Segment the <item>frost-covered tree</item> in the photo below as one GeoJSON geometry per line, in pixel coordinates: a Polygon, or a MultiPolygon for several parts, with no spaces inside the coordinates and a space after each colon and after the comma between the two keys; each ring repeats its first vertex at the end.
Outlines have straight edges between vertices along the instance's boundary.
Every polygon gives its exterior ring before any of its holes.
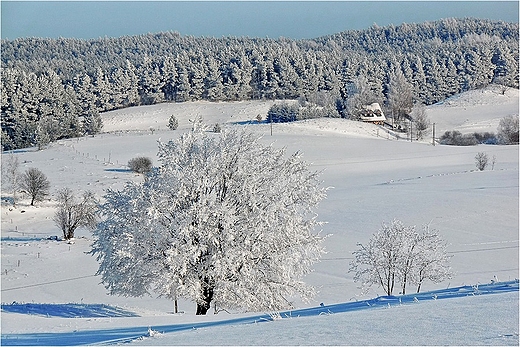
{"type": "Polygon", "coordinates": [[[20,164],[17,156],[10,154],[7,158],[5,164],[1,166],[2,172],[2,187],[6,187],[12,194],[12,201],[14,207],[17,201],[17,192],[19,187],[20,175],[20,164]]]}
{"type": "Polygon", "coordinates": [[[429,280],[435,283],[438,283],[451,278],[453,274],[449,262],[451,257],[447,253],[447,244],[445,240],[443,240],[438,231],[430,229],[429,226],[424,226],[423,233],[419,234],[417,239],[418,247],[417,256],[414,261],[414,271],[412,275],[412,282],[417,285],[417,293],[419,293],[422,285],[425,280],[429,280]]]}
{"type": "Polygon", "coordinates": [[[366,245],[358,244],[359,249],[353,252],[355,258],[352,262],[350,271],[355,272],[354,281],[361,281],[363,290],[367,290],[373,285],[381,286],[387,295],[392,295],[396,286],[400,286],[402,294],[406,294],[407,284],[417,284],[419,290],[424,280],[429,279],[436,283],[451,277],[451,270],[449,266],[449,258],[446,253],[446,244],[436,231],[431,231],[426,226],[423,233],[417,233],[415,226],[405,226],[400,220],[393,220],[390,226],[384,223],[379,231],[373,235],[366,245]]]}
{"type": "Polygon", "coordinates": [[[130,296],[140,296],[153,293],[173,299],[181,297],[197,302],[197,314],[205,314],[212,304],[221,308],[253,310],[275,310],[291,307],[290,298],[297,293],[305,300],[313,296],[313,289],[302,281],[302,277],[311,271],[312,265],[323,255],[322,238],[313,229],[320,224],[316,219],[315,206],[325,197],[325,190],[318,179],[319,173],[310,171],[298,152],[287,157],[285,150],[263,145],[256,136],[245,131],[226,128],[219,134],[208,132],[198,120],[191,131],[174,140],[159,145],[159,156],[162,166],[151,172],[143,183],[128,183],[122,191],[108,191],[100,211],[105,218],[94,232],[95,237],[92,252],[100,262],[99,273],[109,293],[130,296]]]}
{"type": "Polygon", "coordinates": [[[351,91],[351,95],[348,99],[347,104],[348,112],[352,119],[359,119],[360,116],[366,105],[369,105],[376,102],[380,103],[382,99],[379,97],[377,92],[375,92],[367,78],[367,77],[362,75],[356,78],[353,83],[350,87],[351,91]]]}
{"type": "Polygon", "coordinates": [[[393,74],[390,80],[389,86],[388,99],[388,103],[391,110],[393,118],[397,121],[401,121],[405,116],[409,116],[412,110],[413,106],[413,96],[412,85],[406,81],[406,79],[401,71],[402,70],[397,70],[395,74],[393,74]]]}
{"type": "Polygon", "coordinates": [[[82,116],[82,121],[83,119],[82,125],[83,133],[87,135],[91,135],[96,134],[100,132],[103,126],[102,118],[98,111],[94,109],[91,109],[84,112],[82,116]]]}
{"type": "Polygon", "coordinates": [[[426,114],[425,106],[421,104],[418,104],[413,107],[411,114],[415,126],[416,134],[417,139],[420,140],[424,138],[426,132],[430,126],[430,121],[426,114]]]}
{"type": "Polygon", "coordinates": [[[387,295],[392,295],[395,287],[399,282],[399,278],[404,256],[405,241],[414,233],[410,228],[404,226],[402,222],[395,220],[389,225],[384,223],[379,231],[371,237],[367,245],[358,244],[359,249],[353,252],[355,258],[351,265],[351,271],[355,272],[354,281],[361,281],[363,289],[369,289],[373,284],[381,286],[387,295]]]}
{"type": "Polygon", "coordinates": [[[476,156],[475,157],[475,162],[476,168],[480,171],[484,171],[488,164],[488,157],[486,153],[484,152],[478,152],[476,156]]]}
{"type": "Polygon", "coordinates": [[[280,123],[296,121],[298,118],[298,105],[292,104],[284,102],[280,104],[273,104],[269,110],[267,116],[267,121],[270,123],[280,123]]]}
{"type": "Polygon", "coordinates": [[[67,240],[74,238],[75,230],[81,227],[94,228],[97,222],[97,202],[93,193],[88,191],[83,194],[79,201],[70,188],[64,188],[58,192],[58,205],[53,219],[56,225],[62,230],[64,239],[67,240]]]}
{"type": "Polygon", "coordinates": [[[501,144],[519,144],[519,119],[518,114],[514,116],[508,116],[501,119],[498,126],[497,133],[498,139],[501,144]]]}

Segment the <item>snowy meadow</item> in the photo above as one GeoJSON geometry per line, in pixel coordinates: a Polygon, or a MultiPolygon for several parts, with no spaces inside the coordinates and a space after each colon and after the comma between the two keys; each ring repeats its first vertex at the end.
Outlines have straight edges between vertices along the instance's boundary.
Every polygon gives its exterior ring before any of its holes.
{"type": "MultiPolygon", "coordinates": [[[[173,302],[164,298],[149,297],[135,298],[108,295],[96,273],[99,265],[89,253],[93,239],[89,230],[78,229],[75,239],[69,243],[48,238],[62,233],[53,221],[57,190],[67,187],[79,192],[89,190],[101,198],[108,189],[121,189],[127,181],[139,181],[144,179],[127,168],[128,159],[148,155],[157,166],[157,142],[177,138],[191,127],[191,122],[200,115],[210,126],[217,123],[224,127],[243,127],[262,136],[262,143],[287,148],[288,155],[300,150],[312,169],[320,171],[324,187],[328,187],[327,196],[318,206],[318,219],[326,223],[320,227],[327,253],[304,280],[319,292],[310,304],[292,298],[295,310],[367,300],[384,295],[383,289],[374,286],[363,295],[349,268],[357,244],[367,242],[383,223],[397,218],[407,225],[430,225],[447,241],[454,277],[438,284],[424,282],[421,292],[487,284],[493,281],[514,283],[518,279],[519,207],[519,146],[483,145],[459,147],[432,144],[431,137],[414,142],[378,126],[340,119],[327,118],[272,125],[255,121],[258,114],[264,118],[273,101],[211,102],[194,102],[136,107],[103,113],[104,133],[95,136],[57,141],[41,151],[31,148],[2,154],[2,166],[10,155],[18,157],[22,170],[32,167],[40,169],[51,182],[51,198],[32,207],[26,196],[13,209],[8,191],[2,191],[1,230],[2,304],[57,304],[47,313],[13,312],[3,308],[1,318],[2,344],[16,344],[16,334],[21,334],[38,346],[37,334],[63,333],[62,345],[70,343],[76,335],[110,330],[113,343],[123,342],[118,332],[136,327],[150,327],[149,332],[131,334],[134,344],[153,345],[518,345],[518,286],[511,292],[480,296],[478,292],[444,300],[423,300],[362,310],[305,317],[276,315],[271,312],[236,313],[223,311],[203,317],[195,317],[195,303],[179,300],[179,313],[173,314],[173,302]],[[254,316],[267,313],[270,321],[263,324],[224,324],[161,334],[158,326],[218,322],[254,316]],[[484,152],[496,161],[483,171],[475,170],[475,154],[484,152]],[[99,315],[92,314],[93,306],[85,313],[63,313],[74,305],[94,305],[99,315]],[[171,114],[179,120],[179,128],[173,131],[166,128],[171,114]]],[[[436,126],[437,138],[447,130],[495,132],[501,117],[518,114],[518,90],[510,89],[503,95],[492,87],[464,93],[427,108],[427,115],[436,126]]]]}

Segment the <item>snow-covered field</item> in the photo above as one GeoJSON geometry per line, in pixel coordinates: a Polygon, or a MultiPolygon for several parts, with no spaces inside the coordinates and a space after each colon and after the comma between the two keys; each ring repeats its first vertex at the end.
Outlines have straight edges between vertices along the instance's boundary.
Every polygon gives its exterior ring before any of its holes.
{"type": "MultiPolygon", "coordinates": [[[[519,199],[519,147],[482,145],[474,147],[431,146],[431,141],[411,142],[400,139],[375,126],[338,119],[322,119],[270,126],[253,121],[259,113],[264,117],[273,102],[246,101],[230,103],[200,102],[146,106],[109,112],[103,115],[106,133],[86,138],[59,141],[43,151],[30,149],[15,151],[23,169],[35,167],[43,171],[51,182],[53,195],[60,188],[69,187],[78,191],[91,190],[101,197],[107,188],[121,188],[125,181],[143,179],[127,170],[126,164],[130,158],[142,155],[155,159],[158,139],[166,141],[177,136],[190,127],[190,121],[201,114],[208,124],[220,123],[224,126],[246,126],[252,131],[264,135],[263,141],[287,148],[289,153],[300,150],[315,170],[323,170],[322,180],[330,189],[318,212],[320,220],[326,221],[322,233],[332,235],[324,241],[328,252],[306,281],[318,287],[319,293],[313,303],[294,302],[298,308],[354,301],[383,295],[382,289],[375,288],[363,296],[347,270],[357,243],[365,243],[381,224],[398,218],[408,225],[431,224],[448,242],[455,276],[450,280],[439,284],[426,283],[421,290],[426,291],[458,286],[488,283],[495,277],[501,282],[518,279],[519,199]],[[497,162],[483,172],[475,171],[474,157],[478,152],[485,152],[497,162]],[[166,126],[172,113],[179,119],[179,129],[170,132],[166,126]]],[[[140,317],[107,317],[67,318],[63,316],[41,316],[2,311],[1,320],[2,335],[21,333],[66,332],[175,324],[205,321],[220,321],[245,316],[223,312],[205,317],[194,317],[195,303],[180,301],[179,308],[184,314],[172,314],[173,303],[165,299],[112,297],[108,295],[96,276],[97,262],[87,253],[92,238],[87,230],[79,230],[74,244],[47,240],[49,236],[61,234],[53,222],[54,199],[31,207],[25,198],[14,208],[2,201],[1,218],[1,303],[80,304],[103,304],[119,307],[140,317]]],[[[423,302],[395,307],[334,314],[327,316],[288,319],[260,325],[220,326],[150,337],[135,343],[151,345],[263,344],[280,345],[307,344],[415,344],[499,344],[518,345],[518,291],[512,293],[423,302]]],[[[518,114],[518,90],[508,90],[504,96],[492,88],[465,93],[426,109],[431,120],[435,122],[438,136],[447,130],[495,132],[499,121],[503,116],[518,114]]],[[[2,165],[10,154],[2,153],[2,165]]]]}

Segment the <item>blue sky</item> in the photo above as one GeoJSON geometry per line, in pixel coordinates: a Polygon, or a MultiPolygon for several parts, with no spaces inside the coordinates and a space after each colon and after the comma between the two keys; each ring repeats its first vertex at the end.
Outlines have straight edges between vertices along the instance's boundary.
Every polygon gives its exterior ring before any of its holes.
{"type": "Polygon", "coordinates": [[[391,24],[398,25],[404,22],[415,23],[451,17],[472,17],[517,22],[519,17],[519,1],[452,1],[448,2],[434,1],[242,1],[31,1],[1,1],[1,37],[11,39],[22,37],[72,37],[86,39],[104,37],[113,37],[169,31],[177,31],[184,35],[221,37],[228,36],[307,38],[313,38],[346,30],[367,28],[375,23],[380,26],[391,24]]]}

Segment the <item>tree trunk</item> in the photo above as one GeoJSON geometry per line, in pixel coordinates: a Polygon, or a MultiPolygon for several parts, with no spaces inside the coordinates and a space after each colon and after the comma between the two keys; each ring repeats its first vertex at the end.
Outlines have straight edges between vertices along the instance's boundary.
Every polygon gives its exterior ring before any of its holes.
{"type": "Polygon", "coordinates": [[[203,296],[202,301],[198,302],[197,303],[197,308],[196,315],[206,315],[206,314],[210,307],[211,302],[213,298],[213,287],[208,284],[208,280],[204,278],[204,283],[205,285],[203,291],[203,296]]]}
{"type": "Polygon", "coordinates": [[[73,228],[69,227],[67,227],[65,231],[64,229],[64,238],[65,240],[69,240],[73,238],[74,238],[74,234],[75,230],[73,228]]]}

